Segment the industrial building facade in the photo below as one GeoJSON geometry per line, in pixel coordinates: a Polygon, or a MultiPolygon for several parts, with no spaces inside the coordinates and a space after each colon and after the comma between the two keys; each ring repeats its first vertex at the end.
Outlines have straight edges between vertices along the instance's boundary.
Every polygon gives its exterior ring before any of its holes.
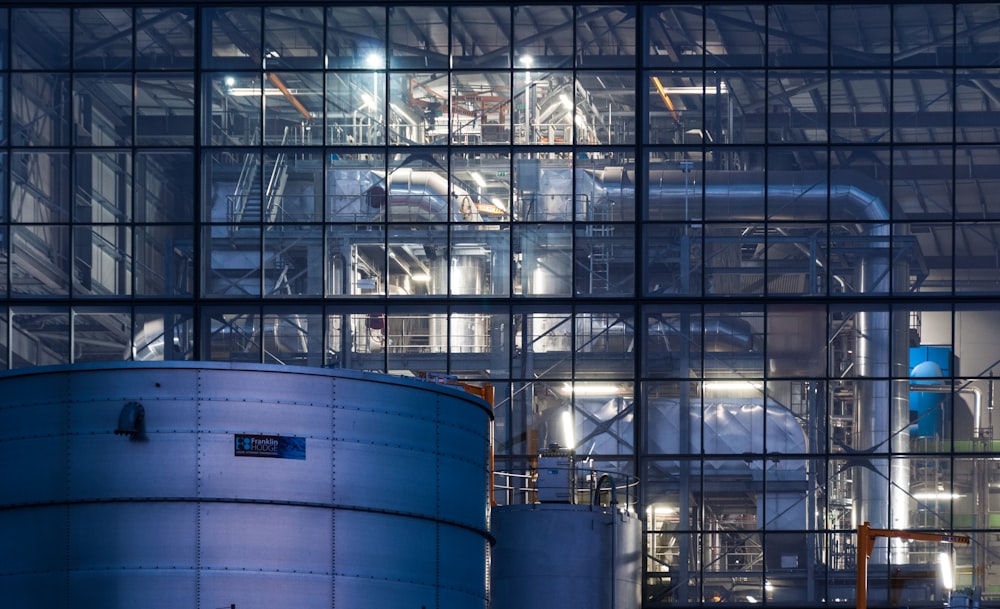
{"type": "MultiPolygon", "coordinates": [[[[994,460],[994,378],[1000,360],[1000,27],[1000,3],[674,3],[84,2],[11,2],[0,11],[0,369],[111,361],[239,361],[441,377],[495,386],[495,467],[502,472],[527,472],[539,453],[555,444],[574,449],[579,464],[632,481],[643,526],[643,608],[712,604],[853,605],[858,526],[968,534],[969,547],[896,539],[877,543],[869,564],[871,603],[914,605],[960,598],[1000,606],[1000,472],[994,460]]],[[[526,500],[501,484],[494,494],[500,503],[526,500]]]]}

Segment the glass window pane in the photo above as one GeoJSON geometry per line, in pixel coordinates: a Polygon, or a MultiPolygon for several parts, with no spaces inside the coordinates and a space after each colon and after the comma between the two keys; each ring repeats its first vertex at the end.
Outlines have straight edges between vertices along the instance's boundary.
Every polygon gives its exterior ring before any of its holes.
{"type": "Polygon", "coordinates": [[[264,274],[265,296],[276,298],[288,298],[298,296],[321,296],[323,292],[323,230],[321,226],[311,225],[282,224],[270,227],[264,234],[264,274]]]}
{"type": "Polygon", "coordinates": [[[120,223],[129,221],[132,216],[132,205],[131,154],[124,152],[78,152],[74,158],[74,200],[73,221],[79,223],[120,223]]]}
{"type": "Polygon", "coordinates": [[[577,7],[576,24],[576,54],[578,67],[608,67],[631,68],[635,66],[636,15],[634,6],[620,5],[588,6],[577,7]]]}
{"type": "Polygon", "coordinates": [[[416,157],[400,154],[390,160],[390,169],[387,188],[386,215],[389,222],[438,222],[471,220],[467,215],[476,213],[468,200],[464,200],[465,205],[452,205],[450,199],[450,184],[447,178],[446,159],[443,154],[423,154],[416,157]]]}
{"type": "Polygon", "coordinates": [[[568,221],[573,218],[574,209],[572,157],[569,153],[535,154],[518,153],[514,158],[514,187],[515,205],[512,215],[514,221],[568,221]]]}
{"type": "Polygon", "coordinates": [[[195,124],[194,118],[195,108],[194,82],[192,76],[183,74],[138,74],[135,83],[135,134],[136,144],[140,146],[183,145],[193,145],[195,124]]]}
{"type": "Polygon", "coordinates": [[[574,51],[573,46],[573,25],[574,21],[573,8],[568,5],[563,6],[551,5],[523,5],[518,7],[514,14],[514,37],[515,65],[526,69],[539,68],[572,68],[574,51]]]}
{"type": "Polygon", "coordinates": [[[61,223],[69,221],[70,205],[70,165],[68,152],[53,151],[51,152],[16,152],[12,154],[11,220],[15,222],[32,223],[61,223]]]}
{"type": "Polygon", "coordinates": [[[138,296],[192,296],[194,292],[194,231],[191,226],[149,225],[140,225],[135,227],[134,293],[138,296]]]}
{"type": "Polygon", "coordinates": [[[954,203],[956,210],[956,216],[960,219],[1000,219],[1000,207],[990,204],[990,193],[998,192],[1000,185],[1000,175],[994,169],[1000,162],[1000,148],[993,146],[959,146],[955,153],[955,190],[954,203]]]}
{"type": "Polygon", "coordinates": [[[791,67],[810,66],[828,66],[828,36],[829,18],[827,5],[802,3],[774,5],[768,8],[768,65],[773,66],[791,67]]]}
{"type": "Polygon", "coordinates": [[[646,63],[650,66],[678,66],[697,67],[702,65],[705,46],[703,40],[703,6],[699,5],[673,5],[646,6],[643,13],[646,17],[645,26],[648,45],[646,63]]]}
{"type": "Polygon", "coordinates": [[[711,66],[742,67],[763,66],[766,53],[766,37],[760,33],[766,28],[766,13],[764,5],[707,5],[705,9],[706,47],[706,65],[711,66]]]}
{"type": "Polygon", "coordinates": [[[464,379],[505,379],[510,377],[510,339],[505,333],[509,330],[509,312],[476,305],[468,307],[452,307],[449,317],[449,353],[458,354],[450,358],[449,373],[464,379]]]}
{"type": "Polygon", "coordinates": [[[306,150],[282,150],[264,151],[264,221],[272,223],[320,221],[322,215],[323,153],[306,150]]]}
{"type": "Polygon", "coordinates": [[[577,225],[574,244],[575,272],[575,293],[600,297],[634,297],[636,276],[635,243],[636,236],[632,225],[621,223],[588,223],[577,225]]]}
{"type": "Polygon", "coordinates": [[[128,345],[130,341],[129,333],[132,326],[132,317],[129,309],[101,309],[86,307],[74,307],[72,318],[73,363],[90,362],[119,362],[128,357],[127,346],[124,351],[121,345],[128,345]]]}
{"type": "Polygon", "coordinates": [[[385,186],[385,155],[376,153],[346,154],[342,151],[334,151],[327,157],[326,212],[328,221],[352,223],[375,218],[384,212],[387,201],[385,186]]]}
{"type": "Polygon", "coordinates": [[[831,73],[830,90],[830,118],[831,140],[841,142],[889,143],[891,139],[891,128],[886,89],[889,84],[889,73],[884,71],[861,71],[853,72],[835,71],[831,73]]]}
{"type": "Polygon", "coordinates": [[[453,73],[451,79],[451,143],[466,145],[477,144],[510,144],[511,126],[510,72],[477,72],[473,74],[453,73]]]}
{"type": "Polygon", "coordinates": [[[266,330],[263,337],[264,362],[285,365],[293,365],[318,367],[322,365],[323,345],[324,336],[322,315],[319,311],[310,309],[305,311],[300,307],[288,308],[264,307],[263,326],[266,330]]]}
{"type": "Polygon", "coordinates": [[[577,85],[572,98],[572,112],[577,144],[593,144],[616,145],[631,144],[636,141],[635,111],[636,107],[635,92],[635,75],[630,72],[615,71],[617,72],[577,72],[577,85]]]}
{"type": "MultiPolygon", "coordinates": [[[[507,225],[484,224],[475,225],[457,225],[452,227],[451,236],[451,259],[450,264],[449,291],[452,296],[505,296],[510,294],[511,282],[510,230],[507,225]]],[[[432,260],[432,264],[444,264],[432,260]]]]}
{"type": "Polygon", "coordinates": [[[73,48],[73,60],[74,68],[88,70],[129,70],[132,66],[132,9],[123,8],[79,8],[74,11],[73,48]]]}
{"type": "Polygon", "coordinates": [[[417,7],[395,6],[389,8],[389,19],[388,23],[390,56],[390,67],[408,69],[440,69],[449,67],[448,7],[439,6],[423,6],[417,7]]]}
{"type": "MultiPolygon", "coordinates": [[[[985,221],[981,222],[965,222],[957,223],[954,228],[955,266],[955,292],[963,294],[1000,294],[1000,284],[996,283],[1000,275],[1000,265],[997,264],[995,255],[997,240],[1000,236],[1000,223],[985,221]]],[[[950,236],[948,227],[944,226],[938,230],[946,240],[950,236]]],[[[947,241],[942,244],[943,250],[947,241]]]]}
{"type": "Polygon", "coordinates": [[[339,6],[327,7],[327,21],[326,64],[327,68],[355,68],[384,69],[386,65],[386,8],[374,6],[339,6]]]}
{"type": "Polygon", "coordinates": [[[69,243],[70,235],[69,227],[64,225],[11,225],[11,295],[36,296],[41,295],[64,296],[69,295],[70,265],[69,243]]]}
{"type": "MultiPolygon", "coordinates": [[[[509,154],[482,150],[470,150],[472,151],[452,153],[450,171],[454,189],[460,188],[468,192],[475,204],[480,219],[486,221],[509,220],[511,205],[511,163],[509,154]]],[[[453,198],[453,207],[459,202],[453,198]]]]}
{"type": "Polygon", "coordinates": [[[194,184],[194,167],[193,154],[188,151],[163,151],[141,150],[136,153],[134,194],[136,220],[140,222],[194,222],[194,201],[196,196],[194,184]]]}
{"type": "Polygon", "coordinates": [[[511,64],[511,17],[510,6],[486,6],[482,7],[456,5],[451,7],[452,65],[456,69],[472,68],[476,69],[499,68],[509,68],[511,64]]]}
{"type": "Polygon", "coordinates": [[[263,91],[264,98],[263,105],[263,143],[271,145],[319,145],[323,143],[321,135],[323,103],[323,74],[316,72],[279,72],[267,71],[263,91]]]}
{"type": "Polygon", "coordinates": [[[117,225],[74,226],[73,237],[74,262],[73,289],[75,295],[122,296],[131,294],[132,286],[132,231],[129,227],[117,225]]]}
{"type": "Polygon", "coordinates": [[[1000,17],[1000,5],[993,3],[969,3],[955,3],[956,47],[956,63],[960,65],[985,66],[994,66],[1000,59],[1000,29],[995,25],[1000,17]]]}
{"type": "Polygon", "coordinates": [[[924,4],[910,3],[906,5],[893,5],[892,23],[896,34],[893,38],[895,47],[893,60],[896,65],[950,66],[954,60],[952,41],[954,34],[954,5],[946,3],[924,4]]]}
{"type": "Polygon", "coordinates": [[[61,73],[13,73],[10,78],[11,104],[11,122],[10,135],[11,143],[16,146],[68,146],[70,139],[71,100],[69,75],[61,73]]]}
{"type": "Polygon", "coordinates": [[[648,296],[683,295],[700,295],[702,288],[702,226],[691,227],[680,224],[659,224],[645,223],[643,235],[644,251],[643,273],[647,281],[644,292],[648,296]]]}
{"type": "Polygon", "coordinates": [[[132,136],[132,98],[133,84],[131,76],[109,74],[79,75],[74,76],[74,100],[75,144],[85,146],[118,146],[131,144],[132,136]]]}
{"type": "Polygon", "coordinates": [[[831,64],[835,66],[849,66],[853,67],[889,65],[891,46],[886,42],[892,39],[890,6],[886,4],[834,4],[830,6],[831,38],[835,42],[831,47],[831,64]]]}
{"type": "Polygon", "coordinates": [[[391,75],[389,87],[389,129],[390,145],[405,145],[442,144],[448,141],[450,122],[447,73],[395,73],[391,75]]]}
{"type": "Polygon", "coordinates": [[[194,329],[192,316],[189,310],[181,307],[171,308],[137,307],[135,314],[135,329],[131,344],[131,359],[138,361],[158,361],[189,360],[193,359],[194,329]]]}
{"type": "Polygon", "coordinates": [[[262,288],[261,257],[261,226],[228,224],[204,226],[202,237],[201,273],[202,279],[202,294],[206,296],[233,297],[260,297],[262,288]]]}
{"type": "Polygon", "coordinates": [[[66,364],[71,362],[70,339],[70,317],[68,309],[61,307],[25,307],[12,307],[10,311],[11,353],[10,368],[17,368],[48,365],[66,364]]]}
{"type": "Polygon", "coordinates": [[[255,145],[261,143],[263,92],[260,73],[223,73],[219,74],[206,74],[203,80],[202,133],[202,143],[210,145],[255,145]]]}
{"type": "Polygon", "coordinates": [[[894,74],[893,89],[893,119],[894,137],[896,142],[933,142],[946,143],[954,141],[953,129],[954,121],[952,101],[954,97],[953,74],[949,72],[945,74],[896,70],[894,74]]]}
{"type": "Polygon", "coordinates": [[[378,71],[364,72],[343,72],[339,71],[326,73],[326,143],[333,145],[349,146],[356,145],[380,145],[385,143],[386,133],[386,113],[385,72],[378,71]]]}
{"type": "Polygon", "coordinates": [[[245,7],[223,8],[202,8],[202,19],[203,39],[205,48],[202,57],[203,67],[225,69],[262,69],[264,56],[262,50],[262,20],[261,9],[245,7]]]}
{"type": "Polygon", "coordinates": [[[829,136],[827,111],[828,103],[828,82],[826,72],[802,71],[772,71],[768,83],[768,106],[771,110],[768,118],[768,142],[795,143],[799,142],[822,143],[827,141],[829,136]]]}
{"type": "Polygon", "coordinates": [[[328,227],[326,238],[326,295],[335,295],[378,296],[386,294],[386,234],[384,229],[376,224],[339,224],[328,227]]]}
{"type": "Polygon", "coordinates": [[[263,327],[258,309],[248,307],[207,307],[204,311],[202,334],[202,353],[199,359],[211,361],[224,361],[261,363],[263,354],[262,344],[263,340],[263,327]]]}
{"type": "Polygon", "coordinates": [[[191,69],[194,65],[195,32],[194,21],[194,9],[189,7],[139,7],[135,9],[135,60],[137,69],[191,69]]]}
{"type": "Polygon", "coordinates": [[[62,70],[70,68],[71,12],[66,8],[45,8],[33,7],[11,9],[11,67],[16,70],[62,70]]]}
{"type": "Polygon", "coordinates": [[[267,69],[318,69],[323,67],[323,11],[322,7],[282,6],[265,7],[264,16],[264,57],[267,69]]]}
{"type": "Polygon", "coordinates": [[[262,206],[263,172],[261,166],[261,153],[259,149],[238,149],[227,151],[218,151],[204,155],[202,199],[202,220],[214,222],[260,222],[262,217],[262,206]]]}
{"type": "Polygon", "coordinates": [[[573,292],[572,227],[568,225],[550,224],[540,225],[519,225],[514,227],[514,246],[520,253],[519,258],[515,257],[515,293],[525,296],[570,296],[573,292]]]}
{"type": "Polygon", "coordinates": [[[816,223],[771,223],[766,239],[767,293],[773,295],[824,295],[827,289],[827,225],[816,223]]]}

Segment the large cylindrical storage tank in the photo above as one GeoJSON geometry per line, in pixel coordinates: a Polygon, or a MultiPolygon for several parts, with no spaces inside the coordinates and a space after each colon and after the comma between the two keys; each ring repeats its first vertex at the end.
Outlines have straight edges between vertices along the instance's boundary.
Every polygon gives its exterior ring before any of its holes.
{"type": "Polygon", "coordinates": [[[591,609],[639,609],[641,597],[641,523],[635,515],[615,507],[558,503],[497,506],[492,512],[491,523],[496,542],[492,558],[492,609],[549,609],[556,608],[591,609]]]}
{"type": "Polygon", "coordinates": [[[487,607],[489,432],[492,413],[485,401],[456,387],[410,379],[348,371],[241,364],[143,362],[39,368],[0,374],[0,535],[6,550],[0,554],[0,597],[8,607],[194,608],[215,609],[406,607],[431,609],[487,607]]]}

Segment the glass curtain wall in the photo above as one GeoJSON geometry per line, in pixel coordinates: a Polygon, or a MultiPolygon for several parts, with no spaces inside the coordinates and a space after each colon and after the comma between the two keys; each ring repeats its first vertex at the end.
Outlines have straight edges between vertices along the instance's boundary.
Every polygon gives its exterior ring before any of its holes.
{"type": "Polygon", "coordinates": [[[640,482],[639,516],[645,520],[643,607],[694,606],[709,602],[811,606],[854,603],[856,526],[969,533],[972,546],[947,548],[956,567],[953,591],[940,580],[938,544],[895,539],[877,544],[868,570],[872,603],[945,602],[953,592],[981,602],[1000,601],[1000,562],[992,529],[1000,519],[992,409],[1000,327],[1000,206],[993,197],[1000,180],[1000,6],[996,3],[418,3],[242,3],[41,7],[15,2],[0,11],[0,368],[89,361],[216,360],[350,368],[404,375],[439,375],[496,386],[496,469],[522,472],[551,444],[570,448],[595,469],[640,482]]]}

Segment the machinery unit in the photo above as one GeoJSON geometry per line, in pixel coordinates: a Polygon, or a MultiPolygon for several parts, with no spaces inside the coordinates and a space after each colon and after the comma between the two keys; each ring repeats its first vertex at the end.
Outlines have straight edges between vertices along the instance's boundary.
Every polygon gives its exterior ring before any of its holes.
{"type": "Polygon", "coordinates": [[[635,484],[624,476],[592,469],[582,460],[576,459],[572,449],[552,445],[539,455],[536,470],[523,473],[505,472],[497,475],[506,479],[506,500],[491,510],[491,530],[496,539],[491,559],[491,606],[495,609],[546,609],[554,607],[572,607],[576,609],[637,609],[640,605],[642,538],[642,525],[634,510],[635,484]],[[527,483],[525,488],[513,488],[512,481],[516,484],[527,483]]]}
{"type": "Polygon", "coordinates": [[[9,607],[135,607],[423,607],[427,609],[486,607],[489,540],[487,525],[491,410],[485,401],[458,388],[412,379],[338,370],[248,364],[139,362],[37,368],[0,375],[4,399],[0,412],[0,474],[0,536],[9,550],[0,559],[0,595],[9,607]]]}

